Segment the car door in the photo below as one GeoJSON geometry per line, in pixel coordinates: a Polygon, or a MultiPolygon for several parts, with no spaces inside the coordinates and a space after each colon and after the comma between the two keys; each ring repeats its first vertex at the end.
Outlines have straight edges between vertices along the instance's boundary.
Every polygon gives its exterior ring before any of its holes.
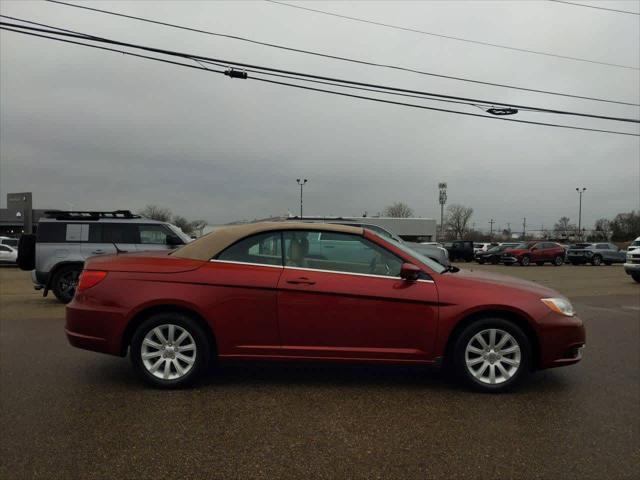
{"type": "Polygon", "coordinates": [[[89,225],[88,241],[83,246],[83,251],[86,258],[93,256],[113,254],[120,252],[135,252],[136,232],[132,224],[121,222],[101,222],[89,225]]]}
{"type": "Polygon", "coordinates": [[[342,233],[332,233],[333,238],[352,245],[326,254],[324,259],[308,257],[308,252],[314,250],[315,231],[292,231],[284,233],[285,268],[278,284],[278,318],[283,354],[289,356],[311,358],[423,360],[430,358],[437,328],[437,290],[433,281],[427,279],[411,282],[400,279],[399,274],[403,259],[362,236],[342,233]],[[368,252],[363,262],[362,251],[368,252]]]}
{"type": "Polygon", "coordinates": [[[216,334],[216,344],[217,352],[220,357],[249,359],[262,356],[278,356],[280,352],[280,341],[278,329],[277,290],[278,281],[283,271],[282,260],[281,231],[257,234],[246,238],[230,246],[198,270],[201,277],[198,281],[207,286],[202,297],[199,301],[204,315],[213,325],[213,330],[216,334]]]}
{"type": "Polygon", "coordinates": [[[161,224],[135,224],[137,238],[136,249],[139,251],[166,250],[175,247],[170,245],[166,239],[170,236],[175,236],[175,234],[169,230],[169,228],[161,224]]]}
{"type": "Polygon", "coordinates": [[[545,258],[544,243],[540,242],[533,245],[530,250],[531,261],[534,262],[545,261],[546,259],[545,258]]]}
{"type": "Polygon", "coordinates": [[[8,262],[12,261],[13,258],[13,254],[12,249],[7,246],[0,244],[0,262],[8,262]]]}

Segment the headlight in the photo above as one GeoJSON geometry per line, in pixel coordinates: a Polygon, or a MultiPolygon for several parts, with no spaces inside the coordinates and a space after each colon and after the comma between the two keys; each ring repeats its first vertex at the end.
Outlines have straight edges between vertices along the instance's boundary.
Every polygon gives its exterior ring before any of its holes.
{"type": "Polygon", "coordinates": [[[559,313],[566,316],[574,316],[575,314],[574,308],[568,300],[564,298],[544,298],[540,300],[554,312],[559,313]]]}

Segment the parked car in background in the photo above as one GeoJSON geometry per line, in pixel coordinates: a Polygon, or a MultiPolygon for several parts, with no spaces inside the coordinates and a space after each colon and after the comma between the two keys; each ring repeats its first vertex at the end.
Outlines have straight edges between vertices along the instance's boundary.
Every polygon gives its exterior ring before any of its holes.
{"type": "Polygon", "coordinates": [[[331,222],[329,223],[340,225],[349,225],[364,228],[371,230],[385,238],[390,238],[400,243],[401,243],[423,255],[436,261],[442,265],[446,266],[450,265],[449,256],[448,252],[443,246],[436,242],[423,242],[419,243],[415,242],[408,242],[404,240],[396,234],[387,230],[384,228],[377,225],[342,221],[340,222],[331,222]]]}
{"type": "Polygon", "coordinates": [[[565,260],[565,250],[562,245],[554,242],[525,242],[520,244],[515,247],[506,249],[502,254],[501,260],[506,265],[511,265],[517,263],[523,266],[527,266],[533,263],[540,265],[549,262],[556,266],[561,266],[565,260]]]}
{"type": "Polygon", "coordinates": [[[580,243],[571,246],[567,252],[567,257],[569,262],[574,265],[589,263],[593,265],[598,266],[602,264],[609,265],[616,263],[624,263],[626,259],[626,251],[619,249],[617,246],[610,243],[580,243]]]}
{"type": "Polygon", "coordinates": [[[514,247],[520,244],[522,242],[503,242],[499,244],[500,246],[513,247],[514,247]]]}
{"type": "Polygon", "coordinates": [[[18,247],[18,242],[19,242],[17,238],[8,237],[4,236],[0,236],[0,245],[7,245],[15,249],[19,248],[18,247]]]}
{"type": "Polygon", "coordinates": [[[468,262],[473,261],[474,257],[474,247],[472,241],[457,240],[455,241],[445,243],[445,247],[449,253],[449,260],[452,261],[462,260],[468,262]]]}
{"type": "Polygon", "coordinates": [[[382,237],[371,230],[343,225],[296,222],[269,222],[221,228],[173,252],[158,252],[90,258],[86,263],[74,299],[66,308],[66,335],[72,346],[119,356],[130,354],[133,367],[143,380],[156,387],[173,388],[191,384],[215,361],[261,360],[430,365],[441,363],[451,367],[468,385],[485,392],[499,392],[514,386],[532,370],[569,365],[580,361],[585,340],[584,327],[567,298],[544,286],[518,279],[445,267],[388,237],[382,237]],[[343,248],[323,249],[322,239],[343,243],[343,248]],[[312,252],[323,252],[323,258],[312,252]]]}
{"type": "Polygon", "coordinates": [[[474,242],[473,246],[474,250],[474,254],[480,252],[485,252],[489,249],[491,248],[499,245],[497,242],[485,243],[474,242]]]}
{"type": "Polygon", "coordinates": [[[45,297],[50,289],[59,301],[66,303],[72,299],[80,273],[86,260],[93,256],[150,250],[165,250],[180,246],[192,240],[178,228],[168,223],[143,218],[128,211],[101,212],[49,211],[38,222],[37,235],[23,235],[20,240],[18,264],[22,270],[32,270],[32,279],[36,289],[42,289],[45,297]]]}
{"type": "Polygon", "coordinates": [[[489,248],[487,251],[478,251],[475,255],[475,259],[478,263],[482,264],[487,263],[496,264],[500,263],[503,252],[507,249],[512,247],[504,245],[500,245],[489,248]]]}
{"type": "Polygon", "coordinates": [[[640,283],[640,237],[638,237],[629,248],[626,254],[626,261],[624,264],[624,268],[625,272],[632,277],[635,281],[640,283]]]}
{"type": "Polygon", "coordinates": [[[5,244],[0,244],[0,263],[5,264],[11,264],[15,265],[17,260],[18,252],[15,248],[5,244]]]}

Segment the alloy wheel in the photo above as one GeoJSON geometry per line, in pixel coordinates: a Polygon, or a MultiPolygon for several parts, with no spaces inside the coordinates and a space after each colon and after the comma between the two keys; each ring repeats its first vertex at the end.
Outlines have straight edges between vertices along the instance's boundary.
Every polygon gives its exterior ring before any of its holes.
{"type": "Polygon", "coordinates": [[[186,376],[196,363],[197,348],[193,336],[183,327],[172,324],[163,324],[153,328],[147,332],[142,342],[140,353],[144,368],[156,378],[164,380],[176,380],[186,376]]]}
{"type": "Polygon", "coordinates": [[[495,328],[479,331],[470,339],[465,349],[465,362],[468,372],[480,383],[491,385],[500,384],[508,381],[517,373],[521,363],[521,348],[514,336],[503,330],[495,328]]]}

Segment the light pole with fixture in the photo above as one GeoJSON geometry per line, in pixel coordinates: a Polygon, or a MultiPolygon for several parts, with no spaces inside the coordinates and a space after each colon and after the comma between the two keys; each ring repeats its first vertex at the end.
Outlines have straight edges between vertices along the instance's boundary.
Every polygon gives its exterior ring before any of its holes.
{"type": "Polygon", "coordinates": [[[581,215],[582,195],[585,190],[586,192],[586,187],[581,188],[577,187],[576,186],[576,190],[579,194],[579,220],[578,231],[579,239],[582,240],[581,219],[581,215]]]}
{"type": "Polygon", "coordinates": [[[439,201],[441,208],[441,213],[440,234],[441,240],[444,239],[444,230],[443,215],[444,205],[446,204],[447,196],[447,183],[439,183],[439,201]]]}
{"type": "Polygon", "coordinates": [[[308,181],[306,178],[301,180],[302,179],[298,178],[297,182],[300,187],[300,219],[304,218],[303,217],[303,187],[308,181]]]}

